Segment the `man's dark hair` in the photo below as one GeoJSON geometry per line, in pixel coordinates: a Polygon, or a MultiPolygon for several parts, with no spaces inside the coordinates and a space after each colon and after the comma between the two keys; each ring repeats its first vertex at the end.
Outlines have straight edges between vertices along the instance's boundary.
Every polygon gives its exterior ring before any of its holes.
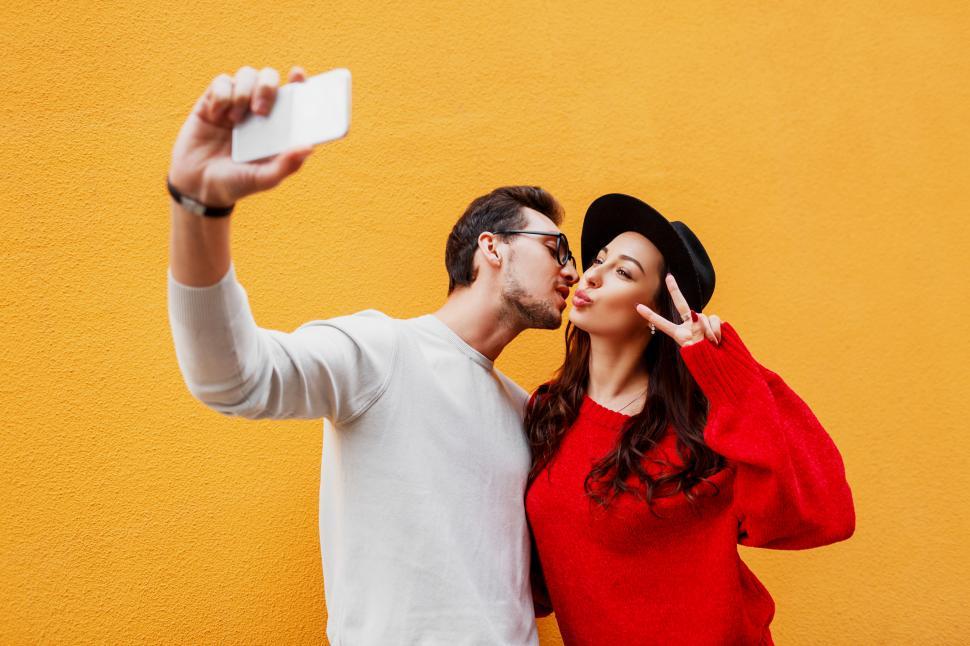
{"type": "Polygon", "coordinates": [[[457,287],[470,285],[476,278],[473,268],[473,259],[481,232],[509,229],[521,229],[528,220],[521,207],[528,207],[545,215],[558,226],[563,220],[563,208],[552,195],[538,186],[504,186],[473,200],[454,226],[447,240],[445,261],[449,276],[448,295],[457,287]]]}

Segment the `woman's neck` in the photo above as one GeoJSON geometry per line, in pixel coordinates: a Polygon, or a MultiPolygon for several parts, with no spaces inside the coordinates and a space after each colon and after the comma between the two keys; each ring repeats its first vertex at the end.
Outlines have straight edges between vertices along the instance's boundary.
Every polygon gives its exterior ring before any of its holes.
{"type": "Polygon", "coordinates": [[[616,339],[591,335],[589,374],[587,395],[599,404],[609,408],[613,405],[622,406],[631,398],[644,391],[648,387],[649,375],[643,366],[641,358],[649,339],[638,338],[616,339]]]}

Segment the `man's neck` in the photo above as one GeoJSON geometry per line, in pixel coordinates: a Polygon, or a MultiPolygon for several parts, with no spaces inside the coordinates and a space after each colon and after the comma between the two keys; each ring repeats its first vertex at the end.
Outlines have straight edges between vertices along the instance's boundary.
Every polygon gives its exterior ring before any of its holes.
{"type": "Polygon", "coordinates": [[[500,315],[499,305],[484,298],[470,289],[462,289],[453,293],[443,305],[433,314],[473,348],[493,362],[505,348],[523,329],[511,327],[500,315]]]}

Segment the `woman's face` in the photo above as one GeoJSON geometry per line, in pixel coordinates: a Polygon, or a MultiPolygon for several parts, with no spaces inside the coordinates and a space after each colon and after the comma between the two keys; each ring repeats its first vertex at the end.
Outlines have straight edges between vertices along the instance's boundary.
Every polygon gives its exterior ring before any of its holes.
{"type": "Polygon", "coordinates": [[[663,258],[659,250],[643,235],[630,231],[617,236],[599,251],[595,259],[578,282],[572,301],[573,305],[568,318],[574,325],[592,335],[611,336],[628,336],[641,333],[648,328],[648,323],[636,310],[636,304],[642,303],[653,309],[655,305],[654,296],[660,286],[660,274],[663,258]]]}

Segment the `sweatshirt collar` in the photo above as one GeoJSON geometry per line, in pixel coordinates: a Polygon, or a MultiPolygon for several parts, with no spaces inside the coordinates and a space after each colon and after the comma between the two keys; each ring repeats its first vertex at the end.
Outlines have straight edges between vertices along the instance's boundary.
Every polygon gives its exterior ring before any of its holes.
{"type": "Polygon", "coordinates": [[[489,370],[493,370],[494,362],[471,346],[446,324],[433,314],[428,314],[418,317],[418,320],[426,322],[428,328],[437,333],[438,336],[448,341],[474,361],[489,370]]]}

